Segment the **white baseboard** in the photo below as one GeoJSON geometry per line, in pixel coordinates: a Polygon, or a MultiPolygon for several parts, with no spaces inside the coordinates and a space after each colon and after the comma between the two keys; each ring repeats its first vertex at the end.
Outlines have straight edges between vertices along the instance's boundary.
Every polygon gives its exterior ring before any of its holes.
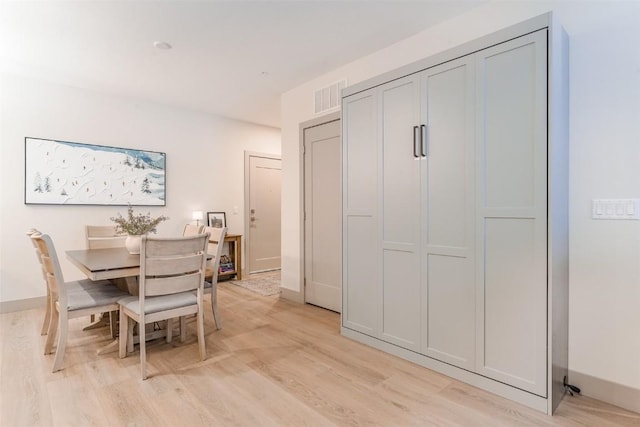
{"type": "Polygon", "coordinates": [[[36,297],[25,299],[9,301],[0,302],[0,313],[7,313],[19,311],[28,310],[36,308],[44,308],[46,303],[46,296],[42,296],[40,297],[36,297]]]}
{"type": "Polygon", "coordinates": [[[341,334],[346,337],[350,338],[374,348],[404,359],[463,382],[505,398],[519,403],[544,413],[548,413],[549,409],[549,403],[547,398],[536,395],[488,378],[420,354],[389,343],[348,328],[341,327],[341,334]]]}
{"type": "Polygon", "coordinates": [[[294,302],[303,304],[304,300],[302,292],[296,291],[294,291],[290,289],[281,287],[280,289],[281,291],[280,298],[281,298],[294,302]]]}
{"type": "Polygon", "coordinates": [[[598,378],[582,373],[569,370],[569,383],[580,388],[583,395],[589,397],[617,406],[630,411],[640,413],[640,389],[636,389],[623,385],[598,378]]]}

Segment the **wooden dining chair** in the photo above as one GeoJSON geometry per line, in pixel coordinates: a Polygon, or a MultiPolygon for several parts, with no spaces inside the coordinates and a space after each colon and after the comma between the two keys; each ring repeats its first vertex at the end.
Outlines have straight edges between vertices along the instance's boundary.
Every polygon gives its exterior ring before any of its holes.
{"type": "Polygon", "coordinates": [[[65,282],[53,242],[49,235],[34,230],[30,236],[36,248],[36,254],[40,257],[41,265],[45,275],[51,302],[51,312],[45,345],[45,354],[50,354],[53,349],[53,341],[57,334],[57,342],[52,372],[60,371],[66,348],[69,322],[70,319],[114,310],[118,309],[118,300],[127,296],[126,292],[122,291],[108,281],[95,281],[85,280],[65,282]]]}
{"type": "Polygon", "coordinates": [[[196,235],[201,234],[204,227],[205,226],[199,225],[186,224],[183,231],[183,236],[192,236],[196,235]]]}
{"type": "Polygon", "coordinates": [[[116,225],[110,225],[100,226],[92,225],[85,225],[85,232],[88,249],[98,249],[107,248],[124,247],[127,234],[120,234],[116,232],[116,225]]]}
{"type": "MultiPolygon", "coordinates": [[[[125,246],[126,234],[118,233],[115,225],[85,225],[85,232],[87,249],[101,249],[123,247],[125,246]]],[[[95,316],[91,315],[91,321],[92,323],[84,328],[85,331],[106,325],[100,321],[102,320],[95,321],[95,316]]],[[[117,313],[115,312],[109,314],[110,326],[112,334],[115,338],[116,319],[117,313]]],[[[100,314],[100,318],[103,318],[104,313],[100,314]]]]}
{"type": "Polygon", "coordinates": [[[30,237],[34,234],[39,232],[35,229],[29,229],[26,234],[29,238],[30,242],[33,244],[36,256],[41,268],[41,270],[45,284],[46,290],[46,303],[45,314],[42,325],[41,330],[41,335],[46,335],[49,328],[51,317],[51,304],[52,306],[51,295],[49,289],[47,285],[47,277],[46,272],[42,263],[41,253],[40,252],[37,243],[30,237]]]}
{"type": "MultiPolygon", "coordinates": [[[[145,324],[172,319],[196,313],[198,343],[201,360],[205,360],[206,354],[204,334],[203,297],[203,286],[206,263],[206,251],[209,234],[200,235],[169,238],[160,238],[143,236],[141,242],[140,265],[139,296],[126,298],[120,301],[120,330],[119,357],[126,358],[127,348],[131,349],[134,322],[138,323],[140,350],[141,375],[143,380],[147,378],[146,359],[145,324]]],[[[167,327],[167,341],[171,341],[171,328],[167,327]]]]}
{"type": "MultiPolygon", "coordinates": [[[[48,331],[51,320],[51,317],[53,302],[47,281],[47,272],[42,262],[42,255],[38,246],[35,240],[30,238],[34,234],[39,233],[39,231],[32,228],[27,231],[27,235],[34,248],[35,254],[41,269],[46,290],[46,301],[45,314],[41,330],[41,335],[46,335],[48,331]]],[[[73,282],[67,282],[67,291],[71,292],[78,288],[82,288],[85,283],[75,281],[73,282]]]]}
{"type": "Polygon", "coordinates": [[[221,318],[218,310],[217,301],[217,285],[220,262],[224,241],[227,231],[227,227],[220,228],[212,227],[205,227],[203,231],[210,235],[207,250],[208,254],[214,258],[209,262],[205,272],[204,294],[211,294],[211,304],[214,320],[216,325],[216,329],[221,329],[221,318]]]}

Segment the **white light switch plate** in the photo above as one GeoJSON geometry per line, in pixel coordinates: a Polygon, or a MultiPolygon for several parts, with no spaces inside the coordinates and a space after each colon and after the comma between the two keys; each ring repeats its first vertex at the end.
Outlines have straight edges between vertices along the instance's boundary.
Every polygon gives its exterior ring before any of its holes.
{"type": "Polygon", "coordinates": [[[592,219],[640,219],[640,199],[592,199],[592,219]]]}

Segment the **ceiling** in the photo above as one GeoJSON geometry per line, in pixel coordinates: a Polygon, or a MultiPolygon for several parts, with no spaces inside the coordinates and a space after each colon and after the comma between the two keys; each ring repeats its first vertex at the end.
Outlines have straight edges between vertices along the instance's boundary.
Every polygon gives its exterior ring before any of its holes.
{"type": "Polygon", "coordinates": [[[280,94],[340,66],[399,41],[477,6],[481,1],[443,0],[401,1],[295,1],[183,1],[3,1],[0,5],[0,70],[67,85],[141,99],[275,127],[280,127],[280,94]],[[174,47],[169,50],[154,48],[154,41],[166,41],[174,47]]]}

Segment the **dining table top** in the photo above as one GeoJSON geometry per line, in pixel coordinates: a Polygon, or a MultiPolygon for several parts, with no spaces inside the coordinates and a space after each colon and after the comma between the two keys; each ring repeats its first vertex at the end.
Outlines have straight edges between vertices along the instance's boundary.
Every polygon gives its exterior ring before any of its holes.
{"type": "Polygon", "coordinates": [[[140,258],[140,254],[130,254],[125,247],[120,247],[116,248],[73,250],[66,251],[67,258],[91,280],[115,279],[135,276],[139,276],[140,258]]]}
{"type": "MultiPolygon", "coordinates": [[[[91,280],[95,281],[100,280],[125,278],[139,276],[140,270],[140,254],[130,254],[125,247],[118,247],[116,248],[86,249],[80,250],[72,250],[66,251],[67,258],[91,280]]],[[[207,260],[213,259],[213,255],[207,254],[207,260]]]]}

